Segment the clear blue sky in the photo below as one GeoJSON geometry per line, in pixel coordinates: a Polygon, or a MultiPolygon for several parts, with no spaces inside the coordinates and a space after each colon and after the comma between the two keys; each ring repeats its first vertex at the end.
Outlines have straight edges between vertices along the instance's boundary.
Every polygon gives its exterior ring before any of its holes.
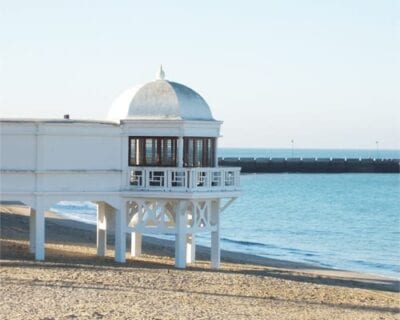
{"type": "Polygon", "coordinates": [[[0,52],[1,56],[0,89],[0,117],[60,117],[68,112],[74,118],[104,118],[114,98],[127,87],[152,80],[160,62],[164,65],[167,79],[186,84],[202,94],[211,107],[214,117],[224,121],[222,146],[237,147],[290,147],[290,140],[294,139],[297,148],[375,148],[375,140],[379,141],[381,148],[399,148],[400,108],[400,1],[392,0],[258,1],[44,1],[0,0],[0,52]]]}

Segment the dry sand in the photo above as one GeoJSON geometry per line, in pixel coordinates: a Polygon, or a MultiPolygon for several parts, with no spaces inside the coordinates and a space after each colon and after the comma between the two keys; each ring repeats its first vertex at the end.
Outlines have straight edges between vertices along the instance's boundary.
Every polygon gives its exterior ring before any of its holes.
{"type": "Polygon", "coordinates": [[[131,259],[127,253],[127,264],[118,264],[113,261],[112,237],[107,257],[97,257],[95,247],[96,237],[93,226],[64,220],[55,215],[46,219],[46,262],[36,262],[28,251],[28,218],[22,214],[1,213],[0,319],[203,319],[400,319],[399,282],[392,279],[376,277],[364,274],[318,268],[307,265],[224,252],[222,267],[219,271],[210,271],[208,258],[209,250],[201,247],[197,253],[200,260],[185,270],[174,269],[171,242],[147,238],[144,242],[144,254],[139,258],[131,259]]]}

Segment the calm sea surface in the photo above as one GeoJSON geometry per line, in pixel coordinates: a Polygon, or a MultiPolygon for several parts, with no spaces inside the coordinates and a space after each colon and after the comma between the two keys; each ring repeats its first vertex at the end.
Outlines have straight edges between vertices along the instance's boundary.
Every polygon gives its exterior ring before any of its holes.
{"type": "MultiPolygon", "coordinates": [[[[236,200],[222,215],[222,249],[254,254],[279,259],[312,263],[316,265],[400,277],[400,174],[250,174],[241,176],[243,196],[236,200]]],[[[89,202],[61,202],[52,209],[75,219],[95,223],[95,206],[89,202]]],[[[322,150],[303,157],[366,157],[356,151],[322,150]]],[[[243,149],[227,149],[219,151],[222,156],[248,156],[252,157],[265,156],[265,150],[244,153],[243,149]],[[236,154],[231,150],[241,150],[236,154]]],[[[379,151],[386,158],[398,158],[398,151],[383,151],[379,151]]],[[[205,234],[197,238],[200,244],[209,245],[209,235],[205,234]]],[[[286,157],[282,153],[275,155],[270,154],[266,156],[286,157]]]]}

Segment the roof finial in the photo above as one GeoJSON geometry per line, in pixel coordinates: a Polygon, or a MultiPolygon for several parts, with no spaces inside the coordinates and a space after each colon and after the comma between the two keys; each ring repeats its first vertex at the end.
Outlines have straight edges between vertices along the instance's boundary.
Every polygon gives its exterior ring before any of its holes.
{"type": "Polygon", "coordinates": [[[161,64],[159,69],[156,75],[156,79],[159,80],[164,80],[165,77],[165,73],[163,69],[162,64],[161,64]]]}

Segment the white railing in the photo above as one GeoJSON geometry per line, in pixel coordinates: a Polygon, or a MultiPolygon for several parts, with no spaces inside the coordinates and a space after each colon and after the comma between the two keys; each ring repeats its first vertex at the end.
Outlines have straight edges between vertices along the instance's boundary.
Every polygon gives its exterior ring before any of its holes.
{"type": "Polygon", "coordinates": [[[129,172],[128,185],[131,190],[145,191],[149,190],[168,191],[184,191],[188,192],[199,191],[226,191],[239,190],[240,184],[240,167],[200,168],[188,168],[166,167],[130,167],[129,172]]]}

